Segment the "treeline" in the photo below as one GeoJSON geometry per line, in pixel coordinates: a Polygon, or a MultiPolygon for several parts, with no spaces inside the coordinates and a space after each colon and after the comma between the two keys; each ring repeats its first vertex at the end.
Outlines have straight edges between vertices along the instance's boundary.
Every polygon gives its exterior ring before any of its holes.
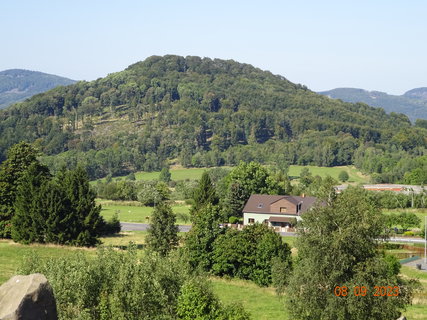
{"type": "MultiPolygon", "coordinates": [[[[164,56],[149,58],[122,71],[92,82],[79,82],[72,86],[57,88],[0,112],[0,160],[4,159],[6,148],[22,140],[32,142],[50,157],[43,160],[56,170],[64,165],[72,169],[78,162],[83,164],[91,179],[112,175],[116,176],[139,170],[150,171],[161,169],[167,160],[176,159],[186,167],[205,167],[237,164],[241,161],[257,161],[263,163],[280,163],[327,166],[356,164],[365,171],[376,173],[377,181],[402,180],[406,172],[391,175],[392,167],[371,168],[361,163],[364,153],[370,150],[383,155],[393,154],[395,159],[415,159],[426,152],[426,128],[412,127],[407,117],[400,114],[387,114],[381,109],[372,108],[363,104],[351,104],[321,96],[300,85],[293,84],[284,78],[238,62],[195,57],[164,56]]],[[[417,163],[409,171],[418,168],[417,163]]]]}
{"type": "Polygon", "coordinates": [[[107,223],[100,215],[101,207],[96,205],[95,201],[96,193],[90,188],[88,178],[85,172],[81,167],[71,170],[63,169],[53,176],[47,167],[41,164],[37,159],[37,153],[35,149],[26,143],[19,143],[11,148],[8,152],[8,158],[0,165],[0,237],[11,238],[16,242],[27,243],[51,243],[84,246],[93,246],[99,243],[98,237],[103,234],[121,231],[119,221],[115,219],[107,223]]]}

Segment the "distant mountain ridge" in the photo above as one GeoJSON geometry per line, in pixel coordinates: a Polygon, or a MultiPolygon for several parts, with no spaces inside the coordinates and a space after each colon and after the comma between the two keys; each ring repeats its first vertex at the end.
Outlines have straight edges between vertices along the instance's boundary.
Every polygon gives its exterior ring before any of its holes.
{"type": "Polygon", "coordinates": [[[8,148],[19,141],[34,143],[46,156],[43,161],[54,171],[82,163],[92,179],[103,177],[125,175],[139,170],[150,171],[160,170],[167,164],[178,163],[186,167],[214,167],[223,165],[234,166],[243,161],[256,161],[267,164],[277,163],[328,166],[359,164],[366,158],[364,152],[377,155],[376,146],[404,155],[427,148],[427,128],[412,126],[405,114],[386,114],[385,110],[362,103],[354,104],[328,98],[309,90],[306,86],[292,83],[283,77],[237,61],[186,56],[167,55],[150,57],[134,64],[124,70],[90,82],[80,81],[72,85],[57,87],[0,111],[0,161],[4,159],[8,148]]]}
{"type": "Polygon", "coordinates": [[[361,102],[365,103],[371,106],[383,108],[386,112],[390,113],[391,112],[402,113],[408,116],[413,123],[417,119],[427,119],[427,87],[423,87],[410,90],[402,95],[391,95],[384,92],[376,91],[370,91],[362,89],[352,88],[338,88],[327,91],[318,92],[318,93],[334,99],[340,99],[346,102],[350,102],[354,103],[361,102]]]}
{"type": "Polygon", "coordinates": [[[20,69],[11,69],[0,72],[0,110],[12,104],[26,99],[36,94],[47,91],[61,85],[67,85],[75,83],[76,81],[66,78],[36,71],[32,71],[20,69]]]}

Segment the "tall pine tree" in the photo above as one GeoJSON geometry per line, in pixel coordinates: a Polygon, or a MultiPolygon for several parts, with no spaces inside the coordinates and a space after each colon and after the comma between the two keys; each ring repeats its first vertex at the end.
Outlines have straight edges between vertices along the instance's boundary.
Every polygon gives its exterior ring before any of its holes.
{"type": "Polygon", "coordinates": [[[148,230],[148,234],[146,239],[148,248],[159,253],[163,256],[165,256],[173,249],[177,246],[179,241],[178,234],[179,229],[175,222],[176,222],[176,218],[170,206],[164,202],[160,202],[155,207],[151,218],[151,222],[150,226],[148,230]]]}
{"type": "Polygon", "coordinates": [[[205,206],[209,204],[213,205],[217,205],[219,201],[215,188],[208,173],[204,172],[200,180],[197,188],[195,189],[193,197],[194,203],[191,212],[192,216],[198,211],[205,206]]]}
{"type": "Polygon", "coordinates": [[[69,205],[71,209],[67,218],[67,228],[66,233],[70,236],[72,244],[83,246],[93,246],[100,241],[96,238],[100,235],[104,222],[104,221],[100,215],[101,206],[97,206],[95,202],[96,194],[89,185],[89,181],[86,172],[81,166],[75,169],[68,171],[61,171],[58,175],[57,179],[62,186],[65,196],[69,201],[69,205]]]}
{"type": "Polygon", "coordinates": [[[49,213],[44,205],[43,200],[45,188],[50,178],[50,175],[46,167],[41,166],[35,161],[23,174],[20,179],[20,183],[17,188],[14,204],[14,214],[11,220],[12,230],[11,234],[14,241],[24,243],[40,242],[41,243],[45,242],[44,233],[45,235],[45,222],[49,213]]]}
{"type": "MultiPolygon", "coordinates": [[[[11,147],[7,153],[7,159],[0,165],[0,237],[10,238],[11,234],[11,220],[14,214],[14,203],[16,198],[16,194],[18,186],[24,173],[32,163],[39,163],[37,159],[38,152],[29,143],[21,142],[11,147]]],[[[40,170],[44,170],[40,166],[40,170]]]]}

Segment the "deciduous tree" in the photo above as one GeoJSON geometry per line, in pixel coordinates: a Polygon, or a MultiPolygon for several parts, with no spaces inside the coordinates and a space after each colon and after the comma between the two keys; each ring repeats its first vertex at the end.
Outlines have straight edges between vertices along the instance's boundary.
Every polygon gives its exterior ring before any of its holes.
{"type": "Polygon", "coordinates": [[[349,188],[330,205],[316,208],[304,214],[303,227],[300,231],[296,246],[298,250],[298,260],[286,291],[287,307],[292,319],[314,320],[323,319],[396,319],[412,298],[413,283],[398,276],[395,265],[388,262],[378,250],[376,240],[384,229],[384,222],[380,211],[368,197],[366,191],[359,189],[349,188]],[[375,286],[399,287],[399,294],[395,296],[375,296],[375,286]],[[341,290],[335,291],[337,287],[348,287],[348,294],[340,294],[341,290]],[[358,294],[357,288],[365,287],[368,293],[364,295],[358,294]]]}

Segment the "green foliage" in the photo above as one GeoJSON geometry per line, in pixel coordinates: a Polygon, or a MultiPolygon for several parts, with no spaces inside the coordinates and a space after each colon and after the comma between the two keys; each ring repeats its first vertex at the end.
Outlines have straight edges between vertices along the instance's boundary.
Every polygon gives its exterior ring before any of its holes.
{"type": "Polygon", "coordinates": [[[427,177],[426,168],[424,165],[421,169],[420,167],[414,169],[409,172],[406,172],[404,176],[404,182],[408,184],[423,185],[427,184],[427,177]]]}
{"type": "Polygon", "coordinates": [[[109,235],[113,234],[118,233],[121,231],[121,226],[119,218],[117,213],[116,213],[110,218],[112,219],[107,220],[102,228],[101,234],[104,235],[109,235]]]}
{"type": "Polygon", "coordinates": [[[224,207],[227,217],[232,216],[242,216],[242,210],[250,195],[255,194],[284,194],[286,191],[283,184],[270,172],[266,168],[255,162],[246,163],[242,161],[238,166],[233,169],[226,178],[228,186],[227,191],[227,195],[225,200],[224,207]]]}
{"type": "Polygon", "coordinates": [[[348,175],[347,171],[342,170],[339,174],[338,178],[339,178],[340,181],[344,182],[348,181],[349,177],[349,173],[348,175]]]}
{"type": "Polygon", "coordinates": [[[400,212],[402,213],[396,214],[393,213],[385,216],[386,221],[386,225],[389,227],[401,226],[404,229],[408,229],[411,227],[417,228],[420,227],[421,221],[421,220],[416,214],[412,213],[404,212],[400,212]]]}
{"type": "Polygon", "coordinates": [[[197,278],[188,282],[182,286],[180,295],[178,299],[177,312],[179,319],[186,320],[214,320],[219,319],[221,312],[221,307],[218,298],[214,295],[212,290],[208,284],[204,279],[197,278]]]}
{"type": "Polygon", "coordinates": [[[147,246],[150,249],[157,252],[163,256],[167,255],[171,250],[177,247],[179,241],[178,234],[179,230],[177,225],[175,224],[176,220],[175,214],[172,211],[171,207],[164,202],[159,202],[155,207],[153,213],[151,217],[151,221],[146,240],[147,246]]]}
{"type": "Polygon", "coordinates": [[[213,245],[213,261],[212,272],[217,275],[222,276],[226,275],[243,279],[249,279],[261,286],[269,286],[272,282],[272,262],[273,258],[278,259],[282,262],[290,264],[290,249],[288,245],[282,241],[281,236],[264,225],[256,224],[245,227],[241,232],[234,229],[228,229],[225,234],[220,235],[215,241],[213,245]]]}
{"type": "Polygon", "coordinates": [[[376,239],[381,235],[384,225],[383,217],[373,201],[363,189],[350,188],[343,193],[330,205],[316,208],[304,214],[303,227],[299,230],[300,236],[297,241],[298,260],[286,291],[287,306],[292,319],[393,319],[399,317],[400,313],[412,299],[414,286],[412,281],[400,278],[396,273],[396,267],[377,250],[376,239]],[[378,298],[373,295],[374,286],[400,286],[400,294],[396,297],[384,297],[378,298]],[[336,286],[347,286],[351,292],[345,297],[335,296],[334,291],[336,286]],[[355,286],[365,286],[370,292],[365,296],[355,296],[352,291],[355,286]]]}
{"type": "Polygon", "coordinates": [[[126,177],[127,180],[134,181],[136,180],[135,174],[132,172],[126,177]]]}
{"type": "MultiPolygon", "coordinates": [[[[413,127],[405,116],[393,114],[388,115],[381,109],[329,99],[288,81],[284,78],[237,62],[195,57],[168,56],[152,57],[131,66],[125,70],[91,82],[80,82],[67,87],[59,87],[0,112],[0,151],[22,140],[35,142],[48,156],[42,159],[54,173],[64,165],[73,169],[78,161],[82,163],[91,178],[125,175],[138,170],[151,171],[160,170],[166,161],[177,158],[183,166],[212,167],[226,165],[235,166],[241,161],[254,161],[279,167],[284,174],[288,164],[328,166],[347,165],[357,162],[364,171],[377,173],[381,180],[401,180],[406,172],[416,168],[416,164],[405,165],[424,153],[426,145],[424,127],[413,127]],[[372,152],[368,158],[362,155],[372,152]],[[392,169],[401,161],[397,169],[392,169]]],[[[4,152],[0,156],[0,162],[5,157],[4,152]]]]}
{"type": "Polygon", "coordinates": [[[235,304],[223,306],[214,294],[212,289],[208,282],[202,278],[194,278],[184,284],[181,289],[181,293],[178,299],[178,304],[177,309],[178,319],[187,320],[247,320],[251,319],[249,314],[239,305],[235,304]]]}
{"type": "Polygon", "coordinates": [[[81,167],[71,171],[62,171],[52,180],[46,173],[39,171],[37,164],[32,164],[24,175],[18,188],[15,204],[15,214],[12,220],[12,235],[14,240],[18,242],[29,243],[33,242],[65,244],[83,246],[93,246],[99,242],[98,238],[106,224],[100,215],[101,208],[95,204],[95,194],[90,188],[87,176],[81,167]]]}
{"type": "Polygon", "coordinates": [[[224,229],[220,228],[221,215],[218,207],[207,204],[198,211],[192,216],[192,227],[185,238],[185,245],[184,247],[186,251],[189,263],[192,269],[197,269],[199,268],[204,271],[210,271],[213,264],[213,244],[214,242],[220,234],[224,233],[224,229]]]}
{"type": "Polygon", "coordinates": [[[73,83],[76,81],[54,75],[33,71],[18,69],[12,69],[10,70],[0,71],[0,110],[12,104],[26,99],[36,94],[47,91],[59,85],[68,85],[73,83]]]}
{"type": "Polygon", "coordinates": [[[14,214],[11,221],[12,225],[12,237],[14,241],[23,243],[44,242],[47,233],[50,240],[54,232],[49,231],[45,232],[47,220],[52,221],[57,215],[60,221],[65,218],[61,215],[64,211],[62,203],[63,199],[63,195],[60,190],[56,185],[51,188],[50,175],[45,170],[39,170],[39,168],[35,161],[24,173],[21,178],[16,193],[16,198],[14,204],[14,214]]]}
{"type": "Polygon", "coordinates": [[[36,149],[30,145],[24,142],[20,142],[9,149],[7,153],[7,159],[0,165],[0,237],[10,237],[11,227],[11,220],[14,215],[14,203],[16,199],[17,190],[23,176],[28,168],[34,163],[33,172],[36,174],[40,173],[48,176],[48,169],[39,163],[37,159],[38,153],[36,149]]]}
{"type": "Polygon", "coordinates": [[[161,181],[165,183],[169,183],[171,180],[171,174],[169,170],[169,167],[163,167],[161,171],[159,177],[159,181],[161,181]]]}
{"type": "Polygon", "coordinates": [[[129,319],[175,319],[177,302],[181,287],[185,282],[187,277],[184,268],[178,268],[179,262],[176,258],[163,258],[148,252],[140,256],[132,245],[129,250],[124,252],[108,249],[98,250],[95,260],[82,253],[75,254],[70,256],[44,260],[36,256],[30,256],[19,270],[22,275],[37,272],[43,273],[48,279],[54,290],[60,319],[66,320],[70,319],[129,319]]]}
{"type": "Polygon", "coordinates": [[[199,210],[205,206],[209,204],[214,206],[218,204],[219,200],[218,196],[217,196],[215,188],[212,183],[210,176],[207,172],[204,172],[199,182],[197,187],[194,191],[193,197],[194,203],[191,211],[193,215],[199,210]]]}
{"type": "Polygon", "coordinates": [[[122,200],[133,201],[137,200],[137,188],[136,184],[132,181],[111,181],[97,184],[96,188],[98,197],[105,199],[116,200],[122,200]]]}
{"type": "Polygon", "coordinates": [[[170,191],[167,185],[163,182],[143,182],[139,187],[138,197],[138,201],[140,201],[143,205],[150,206],[155,206],[156,204],[168,199],[170,195],[170,191]]]}

